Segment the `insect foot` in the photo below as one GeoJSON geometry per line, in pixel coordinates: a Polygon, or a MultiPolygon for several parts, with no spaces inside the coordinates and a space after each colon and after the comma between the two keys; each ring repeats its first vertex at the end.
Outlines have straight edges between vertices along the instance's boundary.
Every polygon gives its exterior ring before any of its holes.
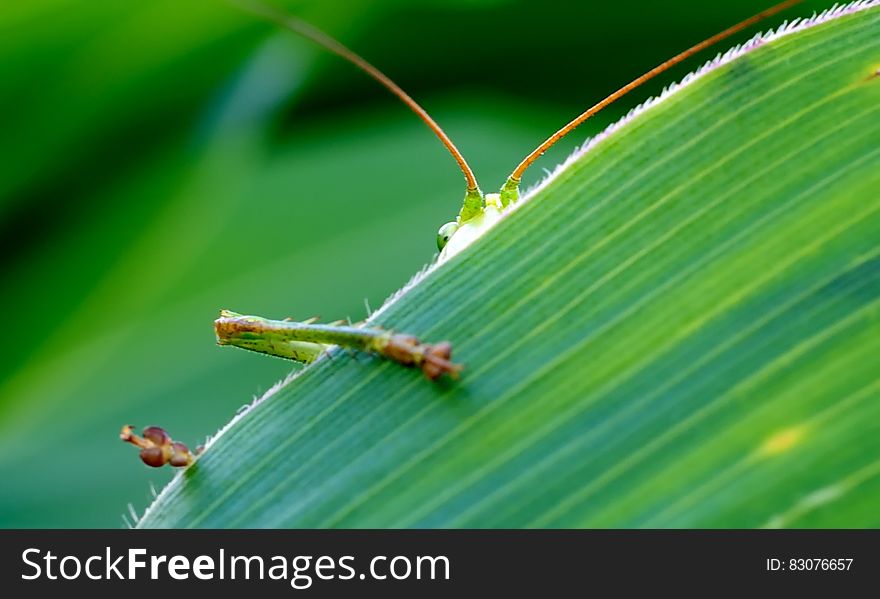
{"type": "Polygon", "coordinates": [[[451,363],[452,344],[447,341],[431,344],[422,344],[415,336],[402,334],[391,334],[379,349],[379,353],[387,358],[406,366],[419,367],[427,379],[434,381],[444,374],[457,379],[463,367],[459,364],[451,363]]]}
{"type": "Polygon", "coordinates": [[[194,462],[195,458],[200,452],[200,447],[194,455],[185,444],[173,441],[164,429],[156,426],[150,426],[143,429],[142,436],[134,435],[132,425],[124,425],[120,433],[120,440],[130,443],[141,449],[140,458],[147,465],[153,467],[161,467],[167,463],[174,467],[185,467],[194,462]]]}

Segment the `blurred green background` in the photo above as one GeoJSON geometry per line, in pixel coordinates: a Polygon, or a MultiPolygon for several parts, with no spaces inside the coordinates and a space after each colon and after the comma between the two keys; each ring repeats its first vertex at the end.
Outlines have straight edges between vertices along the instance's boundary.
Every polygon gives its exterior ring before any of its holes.
{"type": "MultiPolygon", "coordinates": [[[[4,318],[0,386],[0,527],[119,527],[130,501],[139,514],[173,472],[149,469],[116,437],[121,424],[159,424],[193,447],[224,424],[241,407],[296,367],[289,363],[215,346],[211,323],[220,307],[272,317],[364,318],[366,299],[374,308],[433,257],[436,227],[456,215],[463,192],[461,174],[424,125],[374,82],[334,56],[218,0],[79,1],[33,0],[0,4],[0,304],[4,318]]],[[[665,58],[767,6],[767,0],[709,4],[695,0],[607,2],[531,2],[507,0],[337,1],[274,2],[331,33],[385,71],[431,112],[466,155],[486,190],[492,191],[527,152],[578,112],[665,58]]],[[[715,54],[714,49],[603,114],[547,155],[541,165],[550,169],[587,136],[715,54]]],[[[762,26],[828,7],[829,2],[808,2],[762,26]]],[[[527,184],[541,177],[536,167],[527,184]]]]}

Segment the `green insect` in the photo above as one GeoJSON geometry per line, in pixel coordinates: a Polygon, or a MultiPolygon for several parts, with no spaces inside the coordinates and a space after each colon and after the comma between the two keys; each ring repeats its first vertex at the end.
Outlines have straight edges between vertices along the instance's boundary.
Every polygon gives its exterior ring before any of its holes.
{"type": "MultiPolygon", "coordinates": [[[[377,81],[403,102],[428,126],[450,153],[464,175],[466,187],[463,201],[456,218],[440,227],[436,240],[441,263],[459,253],[498,222],[520,199],[520,185],[524,172],[551,147],[596,113],[639,86],[693,55],[803,0],[787,0],[761,12],[689,48],[637,78],[586,110],[550,136],[523,159],[507,178],[498,193],[483,194],[472,170],[462,154],[442,129],[424,109],[394,82],[366,60],[314,26],[256,0],[232,0],[239,6],[308,39],[352,64],[377,81]]],[[[228,345],[304,363],[312,363],[334,346],[375,355],[408,367],[418,368],[431,381],[446,375],[456,379],[463,367],[451,361],[452,345],[447,341],[432,344],[420,342],[415,336],[367,326],[342,323],[319,324],[313,319],[301,322],[289,320],[271,320],[256,316],[247,316],[224,310],[214,324],[218,345],[228,345]]],[[[174,466],[186,466],[194,460],[194,455],[181,444],[175,443],[158,427],[147,427],[142,438],[132,434],[131,427],[125,427],[121,437],[141,448],[144,462],[155,467],[168,463],[174,466]]]]}
{"type": "MultiPolygon", "coordinates": [[[[644,74],[585,111],[548,138],[523,159],[506,180],[499,193],[483,194],[467,161],[449,137],[431,116],[399,86],[366,60],[312,25],[255,0],[235,0],[244,8],[308,39],[348,61],[380,83],[417,114],[442,142],[460,168],[465,180],[464,200],[455,220],[444,224],[436,235],[441,261],[450,258],[468,246],[501,219],[505,212],[519,200],[519,187],[523,174],[544,152],[586,120],[622,96],[692,55],[802,0],[787,0],[719,33],[677,55],[644,74]]],[[[419,343],[412,335],[398,335],[372,328],[269,320],[255,316],[246,316],[224,311],[214,325],[219,345],[230,345],[306,363],[312,362],[329,347],[335,345],[378,355],[408,366],[418,366],[431,381],[444,374],[455,376],[462,367],[450,363],[451,345],[447,342],[432,345],[419,343]]]]}

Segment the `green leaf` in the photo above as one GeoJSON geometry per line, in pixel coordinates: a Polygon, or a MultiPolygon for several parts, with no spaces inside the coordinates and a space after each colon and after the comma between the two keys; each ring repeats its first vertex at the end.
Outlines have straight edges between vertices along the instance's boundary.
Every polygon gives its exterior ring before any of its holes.
{"type": "Polygon", "coordinates": [[[337,353],[278,386],[217,436],[197,463],[174,479],[140,520],[140,527],[397,527],[880,526],[880,489],[880,247],[880,12],[876,2],[861,3],[728,55],[596,141],[465,252],[425,274],[374,317],[375,323],[431,341],[450,339],[466,368],[460,381],[430,384],[419,373],[385,361],[337,353]]]}

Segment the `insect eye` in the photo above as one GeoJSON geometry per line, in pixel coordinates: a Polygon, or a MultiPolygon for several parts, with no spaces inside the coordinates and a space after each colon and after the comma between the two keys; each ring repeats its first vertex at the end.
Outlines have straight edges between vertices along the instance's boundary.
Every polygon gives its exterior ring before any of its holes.
{"type": "Polygon", "coordinates": [[[438,249],[442,251],[452,236],[457,230],[459,226],[457,222],[449,222],[440,227],[437,236],[437,243],[438,249]]]}

